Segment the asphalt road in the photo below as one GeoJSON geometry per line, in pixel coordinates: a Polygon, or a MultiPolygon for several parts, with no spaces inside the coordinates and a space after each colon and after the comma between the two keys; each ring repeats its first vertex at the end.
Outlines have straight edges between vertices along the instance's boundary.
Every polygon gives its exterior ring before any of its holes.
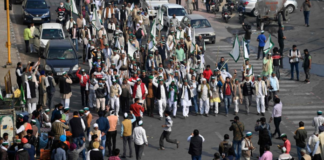
{"type": "MultiPolygon", "coordinates": [[[[144,117],[144,127],[148,135],[149,146],[145,148],[142,160],[160,160],[173,159],[186,160],[191,158],[188,152],[189,145],[186,141],[187,137],[191,134],[194,129],[198,129],[206,140],[203,146],[203,152],[202,159],[212,159],[215,152],[218,151],[218,145],[223,138],[223,134],[229,134],[231,139],[233,138],[232,134],[228,129],[234,116],[230,114],[228,118],[224,116],[224,108],[220,107],[220,116],[214,117],[197,117],[191,116],[186,119],[181,119],[181,108],[178,109],[178,118],[174,119],[174,125],[171,137],[180,141],[180,148],[165,142],[166,151],[158,151],[160,134],[163,132],[161,125],[165,123],[155,118],[144,117]]],[[[320,82],[311,83],[311,88],[294,81],[288,81],[289,76],[286,72],[282,72],[282,80],[280,81],[282,88],[279,94],[282,99],[285,106],[284,113],[283,122],[281,126],[281,131],[287,134],[292,146],[291,154],[296,157],[296,152],[295,143],[292,137],[294,132],[297,128],[297,123],[301,120],[306,122],[308,133],[312,134],[311,118],[315,116],[316,110],[322,108],[324,102],[321,97],[313,93],[312,87],[324,87],[320,82]],[[307,108],[302,106],[310,106],[307,108]]],[[[323,30],[320,19],[321,12],[323,11],[323,2],[319,1],[312,1],[315,10],[311,12],[311,27],[307,28],[303,26],[302,17],[302,13],[298,11],[290,16],[289,20],[285,25],[288,29],[284,32],[287,38],[286,43],[286,49],[293,44],[303,47],[307,46],[314,54],[314,61],[318,61],[318,63],[323,63],[323,59],[321,53],[323,50],[323,30]]],[[[234,35],[242,36],[243,32],[235,14],[226,24],[222,19],[220,14],[213,15],[205,12],[205,8],[200,1],[200,10],[193,13],[200,14],[206,17],[214,28],[217,36],[216,45],[206,44],[207,50],[205,58],[207,64],[214,66],[221,56],[229,58],[228,53],[230,52],[234,35]]],[[[23,30],[26,26],[22,24],[22,11],[20,5],[14,5],[11,17],[15,34],[17,38],[17,45],[23,63],[37,60],[37,55],[24,54],[23,30]]],[[[245,115],[245,110],[244,105],[240,105],[240,109],[243,113],[239,113],[241,120],[245,125],[245,132],[252,131],[254,135],[252,141],[256,149],[253,153],[254,159],[259,156],[258,151],[259,149],[257,144],[258,136],[257,132],[254,132],[255,121],[261,117],[256,115],[255,100],[253,102],[250,115],[245,115]]],[[[255,74],[261,73],[261,61],[254,61],[257,43],[255,40],[259,32],[254,31],[252,35],[251,48],[251,62],[255,67],[255,74]]],[[[72,91],[71,105],[72,111],[81,109],[79,84],[72,84],[72,91]]],[[[52,22],[56,20],[56,16],[55,10],[59,3],[59,0],[47,0],[51,7],[52,22]]],[[[273,139],[273,144],[271,149],[276,159],[281,151],[275,146],[283,144],[282,141],[273,139]]],[[[267,35],[271,34],[276,45],[276,26],[269,26],[265,28],[267,35]]],[[[231,58],[228,65],[232,74],[234,69],[240,70],[242,61],[235,63],[231,58]]],[[[120,133],[120,125],[118,125],[117,147],[122,149],[122,141],[119,137],[120,133]]],[[[255,31],[254,17],[247,17],[244,23],[249,23],[253,25],[255,31]]],[[[56,93],[54,100],[57,104],[60,101],[58,93],[56,93]]],[[[267,120],[270,118],[272,107],[266,114],[267,120]]],[[[83,65],[80,60],[80,66],[85,69],[88,65],[83,65]]],[[[94,121],[98,117],[94,112],[94,121]]],[[[275,127],[271,123],[272,133],[275,127]]],[[[298,0],[299,7],[302,0],[298,0]]],[[[233,113],[233,108],[230,108],[230,112],[233,113]]],[[[170,3],[174,3],[174,0],[170,0],[170,3]]],[[[126,158],[130,160],[136,158],[126,158]]],[[[81,55],[81,49],[78,54],[81,55]]]]}

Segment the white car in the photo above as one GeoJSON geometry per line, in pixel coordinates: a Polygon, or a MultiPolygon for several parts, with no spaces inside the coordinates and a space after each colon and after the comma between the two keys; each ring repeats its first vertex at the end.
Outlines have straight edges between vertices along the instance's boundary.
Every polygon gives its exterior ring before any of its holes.
{"type": "Polygon", "coordinates": [[[158,11],[161,6],[161,5],[165,4],[169,4],[169,0],[140,0],[140,7],[141,7],[146,11],[147,11],[149,16],[152,17],[156,17],[158,11]]]}
{"type": "Polygon", "coordinates": [[[65,39],[65,36],[63,28],[61,24],[59,23],[44,23],[40,26],[39,31],[40,31],[39,40],[39,48],[38,52],[41,56],[44,51],[47,44],[49,40],[58,39],[65,39]]]}
{"type": "Polygon", "coordinates": [[[170,19],[174,18],[173,17],[173,13],[174,15],[175,13],[177,20],[178,18],[179,24],[183,18],[183,17],[187,15],[187,13],[185,9],[182,5],[174,4],[165,4],[161,6],[163,8],[161,8],[163,12],[163,18],[164,24],[167,28],[168,27],[170,23],[170,19]]]}

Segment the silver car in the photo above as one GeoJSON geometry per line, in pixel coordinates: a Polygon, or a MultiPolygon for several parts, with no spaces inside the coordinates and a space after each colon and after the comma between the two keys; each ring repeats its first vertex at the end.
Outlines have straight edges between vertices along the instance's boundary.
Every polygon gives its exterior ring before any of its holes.
{"type": "MultiPolygon", "coordinates": [[[[258,16],[259,14],[257,10],[255,10],[255,5],[257,1],[258,0],[241,0],[241,1],[245,6],[245,11],[246,13],[250,13],[255,16],[258,16]]],[[[284,5],[290,14],[294,12],[296,8],[297,9],[298,8],[298,4],[296,0],[286,0],[285,4],[284,5]]]]}
{"type": "Polygon", "coordinates": [[[191,14],[184,16],[180,24],[182,28],[186,28],[187,25],[190,24],[192,28],[195,28],[195,38],[198,38],[199,35],[201,35],[205,42],[207,41],[213,44],[215,44],[216,40],[216,36],[215,32],[213,28],[209,22],[206,18],[198,14],[191,14]]]}

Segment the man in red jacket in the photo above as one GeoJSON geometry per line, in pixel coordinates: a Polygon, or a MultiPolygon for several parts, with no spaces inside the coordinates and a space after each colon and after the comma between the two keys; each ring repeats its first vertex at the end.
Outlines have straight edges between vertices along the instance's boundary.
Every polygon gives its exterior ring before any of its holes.
{"type": "Polygon", "coordinates": [[[130,106],[130,109],[133,113],[136,118],[136,123],[134,121],[133,126],[133,130],[135,126],[135,124],[137,124],[141,119],[141,112],[144,113],[144,107],[143,107],[139,104],[140,100],[139,98],[135,98],[135,103],[130,106]]]}
{"type": "Polygon", "coordinates": [[[76,74],[80,81],[81,93],[82,106],[85,107],[88,103],[88,97],[86,93],[86,85],[90,77],[88,77],[90,76],[86,74],[85,69],[83,69],[81,70],[81,74],[79,73],[81,68],[79,66],[78,72],[77,70],[76,74]],[[84,97],[85,99],[85,104],[84,101],[84,97]]]}
{"type": "Polygon", "coordinates": [[[209,80],[212,74],[213,74],[211,70],[210,69],[210,65],[207,65],[206,69],[203,71],[203,75],[205,79],[206,77],[207,81],[208,83],[209,81],[209,80]]]}

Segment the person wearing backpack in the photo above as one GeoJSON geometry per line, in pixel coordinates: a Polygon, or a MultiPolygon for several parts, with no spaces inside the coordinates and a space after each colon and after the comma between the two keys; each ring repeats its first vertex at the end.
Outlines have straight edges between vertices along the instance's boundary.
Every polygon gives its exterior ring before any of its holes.
{"type": "Polygon", "coordinates": [[[224,139],[219,145],[219,153],[221,154],[225,154],[226,157],[228,154],[229,149],[232,148],[233,145],[229,138],[229,135],[227,134],[224,135],[224,139]]]}
{"type": "Polygon", "coordinates": [[[263,117],[259,119],[261,120],[257,120],[255,127],[255,131],[259,131],[259,137],[258,144],[260,147],[260,151],[259,149],[260,155],[261,157],[265,151],[265,146],[271,146],[272,144],[271,138],[270,125],[266,123],[266,119],[267,118],[263,117]],[[261,125],[260,123],[261,121],[261,125]]]}
{"type": "Polygon", "coordinates": [[[139,45],[140,47],[141,45],[141,41],[143,36],[144,38],[144,32],[141,25],[138,23],[136,26],[137,29],[136,30],[135,34],[137,41],[138,39],[139,45]]]}
{"type": "Polygon", "coordinates": [[[289,50],[288,56],[291,69],[291,79],[289,80],[293,80],[294,78],[294,68],[296,68],[297,80],[298,82],[299,80],[299,59],[301,58],[301,54],[299,50],[298,50],[296,45],[293,45],[291,50],[289,50]]]}

